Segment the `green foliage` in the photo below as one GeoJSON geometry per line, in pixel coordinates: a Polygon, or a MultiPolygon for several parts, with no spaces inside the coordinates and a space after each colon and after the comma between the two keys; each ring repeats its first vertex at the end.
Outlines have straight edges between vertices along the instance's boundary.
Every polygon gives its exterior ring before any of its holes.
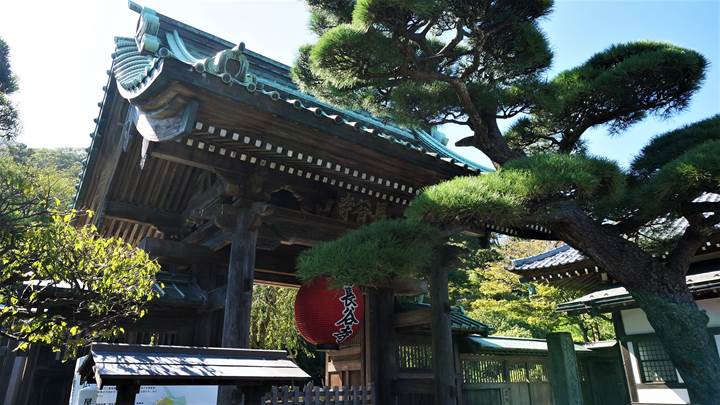
{"type": "Polygon", "coordinates": [[[638,199],[650,195],[654,196],[651,201],[647,201],[643,204],[638,203],[642,209],[652,215],[674,207],[679,207],[686,202],[706,191],[720,191],[720,140],[705,142],[690,149],[675,159],[664,165],[644,184],[637,189],[636,194],[638,199]]]}
{"type": "MultiPolygon", "coordinates": [[[[0,309],[0,333],[19,340],[21,349],[32,343],[48,344],[56,350],[66,348],[65,356],[72,356],[78,348],[93,340],[109,340],[124,333],[119,323],[132,321],[145,315],[147,303],[159,294],[155,286],[155,274],[160,268],[144,251],[133,248],[119,239],[103,239],[92,225],[78,228],[73,225],[78,213],[66,209],[74,180],[63,170],[20,163],[13,159],[33,161],[33,153],[23,153],[23,148],[14,148],[14,157],[0,152],[0,309]]],[[[60,161],[66,160],[63,152],[42,151],[36,156],[44,160],[53,155],[60,161]]],[[[73,158],[67,158],[65,167],[74,167],[73,158]]]]}
{"type": "Polygon", "coordinates": [[[353,11],[353,23],[366,28],[378,23],[383,25],[392,26],[400,22],[416,20],[425,20],[440,17],[445,5],[445,1],[429,0],[358,0],[353,11]]]}
{"type": "MultiPolygon", "coordinates": [[[[614,45],[590,58],[586,63],[563,72],[548,82],[543,75],[552,62],[551,47],[537,23],[552,9],[552,1],[497,1],[386,0],[331,1],[309,1],[313,12],[312,24],[319,36],[318,43],[303,49],[296,63],[294,78],[303,89],[331,102],[355,109],[364,109],[407,126],[427,129],[431,126],[446,123],[466,125],[475,133],[475,145],[490,145],[484,139],[497,137],[488,121],[514,117],[522,113],[531,114],[511,127],[503,140],[514,150],[534,153],[552,151],[571,152],[584,150],[583,133],[596,125],[607,125],[613,133],[618,133],[650,114],[668,115],[685,107],[704,79],[708,61],[697,52],[661,42],[644,41],[614,45]]],[[[492,160],[504,163],[507,157],[489,156],[492,160]]]]}
{"type": "Polygon", "coordinates": [[[0,37],[0,93],[10,94],[18,90],[17,81],[12,72],[9,57],[10,49],[6,42],[0,37]]]}
{"type": "Polygon", "coordinates": [[[44,225],[27,227],[13,246],[0,257],[0,329],[3,334],[14,337],[25,344],[42,343],[57,349],[64,347],[70,356],[78,348],[92,341],[107,340],[117,337],[125,331],[116,324],[144,316],[147,303],[158,296],[154,276],[160,268],[142,250],[133,248],[119,239],[103,239],[91,225],[78,229],[71,224],[76,214],[55,212],[44,225]]]}
{"type": "Polygon", "coordinates": [[[19,127],[19,117],[17,111],[12,104],[8,97],[4,94],[0,92],[0,139],[9,139],[13,138],[17,135],[19,127]]]}
{"type": "Polygon", "coordinates": [[[552,247],[550,242],[509,239],[497,244],[490,249],[477,249],[471,254],[464,257],[461,266],[451,274],[449,289],[452,303],[462,306],[472,318],[477,319],[493,327],[495,335],[542,338],[551,332],[564,331],[572,333],[574,340],[588,342],[613,338],[612,324],[604,318],[592,318],[587,315],[566,315],[555,311],[557,304],[577,298],[581,293],[569,290],[563,290],[544,283],[533,285],[521,282],[518,276],[504,269],[504,265],[509,259],[528,256],[540,253],[552,247]]]}
{"type": "Polygon", "coordinates": [[[444,245],[445,241],[438,229],[422,223],[402,220],[382,220],[351,232],[336,240],[322,244],[302,253],[297,262],[298,276],[305,282],[321,276],[330,276],[336,284],[385,285],[394,278],[415,275],[428,269],[436,257],[438,248],[444,245]]]}
{"type": "Polygon", "coordinates": [[[294,325],[294,302],[297,293],[297,289],[260,285],[255,285],[253,289],[252,320],[250,340],[251,348],[264,349],[279,349],[288,350],[291,354],[296,355],[301,351],[307,350],[294,325]]]}
{"type": "Polygon", "coordinates": [[[399,85],[391,95],[391,101],[395,108],[393,116],[396,123],[409,127],[423,127],[426,117],[440,118],[458,112],[455,106],[456,102],[456,96],[449,84],[437,82],[427,83],[419,83],[409,81],[399,85]]]}
{"type": "Polygon", "coordinates": [[[19,128],[19,119],[18,114],[11,102],[8,96],[17,90],[17,81],[11,70],[9,55],[9,48],[6,42],[0,37],[0,139],[11,139],[16,135],[19,128]]]}
{"type": "Polygon", "coordinates": [[[309,1],[312,10],[311,27],[321,36],[310,52],[304,46],[294,68],[294,78],[301,88],[323,99],[354,109],[363,109],[409,126],[423,127],[446,122],[467,123],[467,115],[458,99],[457,88],[449,86],[451,79],[458,79],[467,85],[479,110],[494,115],[513,116],[527,109],[531,93],[526,86],[517,85],[540,82],[541,74],[550,66],[552,54],[544,34],[538,29],[537,20],[549,12],[552,1],[461,2],[429,0],[363,0],[355,2],[309,1]],[[352,22],[348,17],[348,9],[352,9],[352,22]],[[432,98],[441,93],[442,99],[432,98]]]}
{"type": "Polygon", "coordinates": [[[87,154],[83,149],[70,147],[49,149],[42,148],[36,149],[31,149],[20,143],[10,141],[8,142],[0,142],[0,159],[6,158],[18,165],[33,168],[25,173],[39,184],[43,184],[44,190],[50,193],[48,201],[59,200],[62,206],[67,208],[71,207],[76,191],[76,186],[79,181],[78,175],[82,169],[82,162],[87,154]]]}
{"type": "Polygon", "coordinates": [[[294,315],[294,303],[297,292],[294,288],[279,287],[263,285],[255,285],[253,291],[250,344],[251,348],[278,350],[287,350],[293,357],[300,367],[312,376],[314,381],[321,381],[324,376],[324,357],[321,353],[316,351],[304,341],[295,328],[294,315]]]}
{"type": "Polygon", "coordinates": [[[364,80],[372,79],[374,75],[382,74],[395,68],[399,63],[399,58],[397,50],[388,38],[376,32],[366,32],[350,24],[344,24],[327,31],[318,43],[314,45],[310,54],[310,60],[317,76],[334,87],[341,89],[354,87],[364,80]]]}
{"type": "Polygon", "coordinates": [[[329,29],[338,25],[351,22],[355,0],[306,0],[311,10],[311,16],[310,27],[312,31],[318,35],[321,35],[329,29]]]}
{"type": "MultiPolygon", "coordinates": [[[[665,224],[684,216],[698,232],[687,232],[689,236],[706,235],[720,220],[717,203],[692,203],[702,192],[719,193],[720,143],[715,119],[654,139],[627,174],[606,160],[584,156],[586,130],[603,124],[615,135],[651,114],[666,116],[685,108],[705,77],[708,61],[697,52],[665,43],[645,41],[615,45],[593,56],[585,63],[547,80],[544,75],[552,60],[550,47],[537,22],[551,11],[551,0],[480,0],[476,1],[386,0],[331,1],[311,0],[312,5],[325,13],[318,43],[306,48],[296,66],[299,85],[321,98],[355,109],[361,108],[411,127],[427,129],[437,124],[452,123],[466,125],[473,135],[458,144],[478,147],[500,170],[486,175],[458,178],[425,189],[405,212],[410,220],[444,226],[457,224],[482,227],[488,224],[521,227],[543,225],[561,238],[604,249],[588,249],[599,264],[609,263],[616,247],[633,242],[640,248],[663,245],[669,240],[648,244],[649,236],[636,237],[657,222],[665,224]],[[503,135],[497,120],[515,117],[526,114],[503,135]],[[593,239],[602,228],[604,237],[593,239]],[[352,22],[347,12],[352,5],[352,22]]],[[[416,258],[412,249],[398,249],[403,243],[385,249],[382,232],[358,230],[341,240],[312,250],[304,256],[306,277],[337,274],[344,281],[382,282],[398,274],[407,275],[433,262],[430,257],[416,258]]],[[[507,296],[497,318],[515,320],[504,328],[534,335],[556,323],[537,320],[537,327],[520,323],[542,313],[545,321],[555,292],[537,288],[548,301],[528,299],[505,273],[496,273],[486,290],[490,295],[479,303],[478,311],[507,296]]],[[[673,268],[637,250],[624,256],[627,265],[605,269],[630,289],[641,290],[648,260],[668,269],[656,278],[673,286],[676,298],[688,293],[670,279],[685,275],[698,240],[675,241],[673,268]]],[[[669,350],[676,363],[700,368],[699,358],[716,358],[713,353],[685,357],[669,350]]],[[[686,378],[689,388],[697,394],[699,383],[686,378]]],[[[646,313],[657,313],[657,308],[644,304],[646,313]]],[[[482,313],[482,318],[493,319],[493,313],[482,313]]],[[[595,336],[604,333],[598,325],[595,336]]],[[[670,348],[674,341],[663,342],[670,348]]]]}
{"type": "Polygon", "coordinates": [[[631,164],[631,173],[637,181],[646,180],[660,169],[665,164],[677,158],[690,149],[708,141],[715,141],[720,140],[720,115],[716,115],[710,118],[686,126],[655,137],[640,152],[631,164]]]}
{"type": "Polygon", "coordinates": [[[704,57],[696,52],[666,43],[644,41],[615,45],[593,56],[583,65],[563,72],[553,79],[545,92],[538,95],[532,118],[532,129],[541,135],[560,134],[559,148],[563,151],[573,151],[581,135],[588,129],[597,125],[608,125],[612,133],[618,133],[652,113],[667,115],[686,107],[693,93],[698,89],[704,78],[708,63],[704,57]]]}
{"type": "Polygon", "coordinates": [[[617,165],[607,160],[577,155],[565,155],[552,153],[533,156],[513,161],[497,172],[469,177],[460,177],[426,188],[413,202],[405,214],[412,219],[444,224],[452,223],[479,224],[488,222],[503,225],[518,225],[529,222],[531,216],[547,216],[552,214],[549,202],[574,200],[591,211],[604,211],[613,206],[623,197],[625,189],[625,179],[617,165]]]}

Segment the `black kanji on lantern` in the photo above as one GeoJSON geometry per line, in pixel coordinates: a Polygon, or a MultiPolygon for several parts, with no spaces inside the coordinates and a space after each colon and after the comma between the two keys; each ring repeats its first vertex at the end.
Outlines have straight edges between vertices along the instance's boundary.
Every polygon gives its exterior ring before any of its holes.
{"type": "Polygon", "coordinates": [[[341,327],[339,331],[332,334],[338,344],[342,342],[353,334],[353,326],[359,324],[359,322],[355,315],[355,311],[358,306],[357,299],[352,286],[344,286],[344,295],[339,298],[343,306],[342,318],[334,324],[341,327]]]}

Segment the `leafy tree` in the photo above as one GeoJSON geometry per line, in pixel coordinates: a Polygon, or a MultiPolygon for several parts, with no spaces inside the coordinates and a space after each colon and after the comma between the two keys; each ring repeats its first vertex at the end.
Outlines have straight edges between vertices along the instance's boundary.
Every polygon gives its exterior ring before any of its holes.
{"type": "Polygon", "coordinates": [[[252,320],[250,340],[250,347],[260,349],[286,349],[294,355],[303,349],[299,336],[294,327],[294,316],[293,307],[296,294],[295,289],[260,285],[255,285],[253,291],[252,320]]]}
{"type": "Polygon", "coordinates": [[[160,267],[141,250],[132,248],[121,240],[102,238],[93,226],[75,228],[74,221],[77,213],[67,208],[74,192],[75,176],[67,174],[75,164],[73,158],[60,158],[64,152],[40,153],[36,156],[47,163],[47,155],[57,156],[59,161],[67,160],[66,170],[20,163],[15,160],[33,162],[33,153],[15,145],[9,154],[6,149],[0,153],[0,334],[18,340],[20,350],[34,343],[50,345],[54,350],[66,349],[65,356],[71,357],[78,348],[92,341],[113,339],[124,333],[121,324],[145,316],[148,302],[159,294],[153,277],[160,267]]]}
{"type": "Polygon", "coordinates": [[[47,344],[55,350],[66,349],[65,356],[70,358],[79,347],[96,340],[110,340],[123,334],[121,324],[145,316],[148,302],[159,295],[154,278],[160,267],[141,250],[133,248],[119,239],[104,239],[93,226],[76,228],[74,223],[77,213],[70,208],[85,151],[71,148],[32,150],[14,140],[19,128],[18,115],[7,96],[17,90],[17,81],[10,68],[8,45],[0,38],[0,334],[19,341],[18,349],[23,349],[32,344],[47,344]]]}
{"type": "Polygon", "coordinates": [[[251,321],[250,348],[262,349],[287,350],[295,359],[302,368],[312,376],[314,380],[319,381],[324,377],[324,358],[306,343],[298,333],[294,321],[294,305],[297,289],[262,285],[254,285],[251,321]]]}
{"type": "Polygon", "coordinates": [[[720,359],[707,326],[708,316],[699,309],[684,280],[693,254],[713,235],[720,218],[720,203],[700,196],[720,192],[720,116],[660,136],[649,142],[627,172],[613,162],[581,153],[586,130],[604,125],[617,134],[651,114],[667,116],[684,108],[704,79],[707,63],[702,54],[659,41],[616,44],[590,58],[586,63],[545,80],[553,56],[537,21],[551,12],[552,0],[467,1],[463,0],[311,0],[312,25],[320,40],[302,48],[293,75],[303,89],[352,108],[364,108],[410,126],[427,129],[436,124],[453,123],[466,126],[472,134],[457,144],[478,148],[491,159],[499,171],[481,176],[460,178],[428,188],[415,200],[406,214],[409,218],[447,228],[474,228],[478,223],[489,222],[502,226],[542,225],[556,238],[580,249],[627,289],[645,313],[687,386],[694,403],[713,404],[720,400],[720,359]],[[646,249],[647,229],[656,223],[683,220],[687,225],[679,235],[665,235],[670,245],[665,259],[646,249]],[[499,129],[498,119],[519,118],[505,134],[499,129]]]}
{"type": "Polygon", "coordinates": [[[56,148],[29,148],[24,144],[11,140],[9,141],[0,141],[0,157],[7,157],[20,166],[32,168],[28,173],[32,173],[35,178],[45,182],[45,187],[54,192],[53,199],[57,198],[65,208],[71,208],[76,191],[76,187],[80,180],[78,175],[82,169],[82,162],[86,156],[85,149],[68,147],[56,148]]]}
{"type": "Polygon", "coordinates": [[[17,81],[11,70],[9,58],[9,45],[0,37],[0,138],[10,139],[16,135],[19,125],[18,113],[7,96],[17,91],[17,81]]]}
{"type": "Polygon", "coordinates": [[[612,322],[601,317],[591,317],[585,314],[577,315],[565,315],[555,311],[557,304],[569,301],[583,294],[578,291],[561,289],[544,283],[536,284],[520,283],[520,277],[508,271],[504,268],[508,260],[514,257],[524,257],[540,253],[551,247],[551,243],[542,241],[528,241],[516,239],[512,239],[498,243],[490,249],[472,249],[471,253],[462,258],[460,267],[450,274],[449,293],[451,302],[466,309],[471,317],[482,321],[492,326],[497,335],[539,338],[545,338],[548,333],[559,331],[571,332],[575,341],[590,342],[614,338],[612,322]]]}

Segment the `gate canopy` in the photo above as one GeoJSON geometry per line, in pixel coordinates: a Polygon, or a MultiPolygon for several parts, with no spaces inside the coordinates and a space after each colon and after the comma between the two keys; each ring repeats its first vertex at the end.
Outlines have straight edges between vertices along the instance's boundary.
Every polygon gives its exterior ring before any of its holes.
{"type": "Polygon", "coordinates": [[[245,385],[284,384],[307,380],[311,377],[289,359],[287,353],[282,351],[175,346],[160,346],[92,343],[89,354],[78,370],[83,382],[95,382],[98,386],[134,384],[141,385],[206,385],[241,384],[245,385]]]}

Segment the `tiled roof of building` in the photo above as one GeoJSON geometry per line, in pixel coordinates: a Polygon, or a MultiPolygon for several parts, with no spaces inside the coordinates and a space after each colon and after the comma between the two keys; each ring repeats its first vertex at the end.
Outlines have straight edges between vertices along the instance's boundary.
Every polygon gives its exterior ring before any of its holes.
{"type": "Polygon", "coordinates": [[[466,169],[471,172],[494,170],[469,160],[448,149],[443,142],[425,131],[402,128],[385,122],[363,111],[352,111],[332,105],[300,91],[291,78],[290,67],[246,49],[243,44],[237,45],[157,13],[153,10],[131,2],[129,7],[140,14],[140,26],[148,28],[144,31],[140,30],[135,38],[116,38],[113,73],[125,95],[138,94],[160,74],[164,59],[172,59],[184,63],[201,75],[217,75],[229,86],[244,86],[248,91],[265,96],[278,103],[288,103],[298,110],[307,112],[330,123],[349,126],[357,130],[361,136],[372,135],[406,147],[466,169]],[[240,80],[225,73],[216,72],[211,68],[223,52],[233,52],[244,55],[249,63],[247,80],[240,80]],[[207,44],[200,44],[189,36],[201,37],[207,44]]]}
{"type": "MultiPolygon", "coordinates": [[[[617,287],[594,292],[568,302],[560,304],[556,310],[571,313],[578,313],[593,311],[608,311],[614,308],[634,305],[634,300],[624,287],[617,287]]],[[[686,282],[691,292],[696,294],[708,291],[717,290],[720,286],[720,270],[713,271],[686,276],[686,282]]]]}
{"type": "Polygon", "coordinates": [[[587,259],[581,252],[567,245],[562,245],[556,248],[537,255],[519,259],[512,260],[512,268],[515,270],[525,270],[555,267],[578,262],[587,259]]]}

